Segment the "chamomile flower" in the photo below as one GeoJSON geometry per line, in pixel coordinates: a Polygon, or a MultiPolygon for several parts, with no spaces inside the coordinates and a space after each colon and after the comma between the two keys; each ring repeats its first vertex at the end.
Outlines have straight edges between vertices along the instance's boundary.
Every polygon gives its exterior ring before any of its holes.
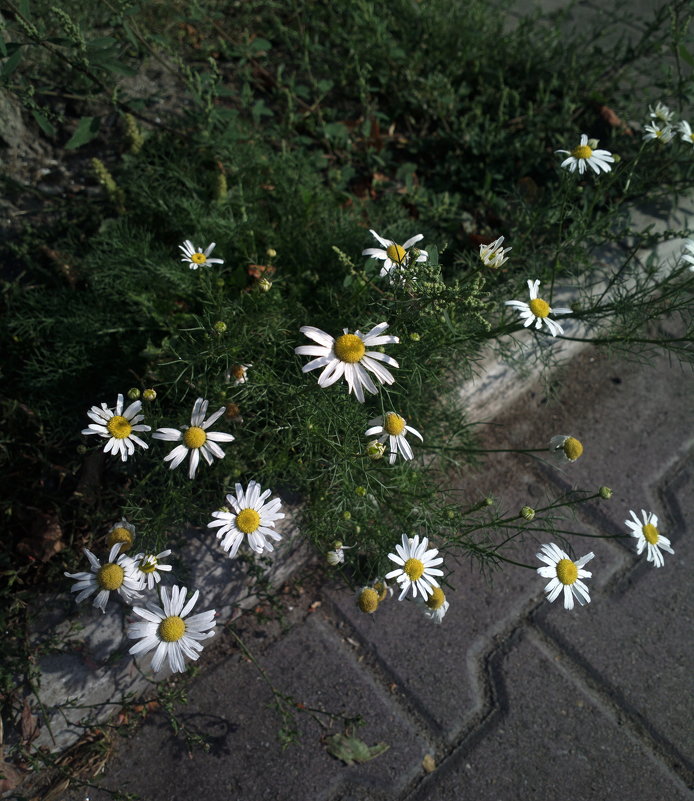
{"type": "Polygon", "coordinates": [[[92,606],[99,608],[104,613],[111,592],[116,591],[127,605],[139,599],[144,586],[143,580],[137,573],[134,560],[120,552],[121,544],[117,542],[110,550],[108,563],[102,565],[95,555],[85,548],[83,550],[90,564],[91,572],[65,573],[66,577],[73,578],[78,581],[71,588],[71,592],[79,592],[75,599],[78,604],[86,598],[96,592],[92,606]]]}
{"type": "Polygon", "coordinates": [[[552,580],[545,587],[548,602],[553,602],[564,591],[564,609],[574,609],[574,596],[581,605],[590,602],[589,589],[581,579],[591,577],[592,573],[581,568],[595,556],[592,552],[582,557],[575,562],[562,550],[555,543],[541,545],[541,550],[536,556],[540,561],[545,562],[547,566],[537,568],[538,575],[552,580]]]}
{"type": "Polygon", "coordinates": [[[151,428],[139,422],[144,419],[144,415],[138,414],[142,406],[141,401],[137,400],[132,403],[124,410],[124,394],[118,394],[116,407],[112,410],[102,403],[101,407],[93,406],[87,413],[92,422],[87,428],[82,430],[81,434],[90,435],[96,435],[109,439],[103,450],[107,453],[119,454],[123,462],[134,453],[136,444],[147,450],[148,446],[135,432],[149,432],[151,428]]]}
{"type": "Polygon", "coordinates": [[[425,616],[437,624],[441,623],[450,605],[446,598],[445,594],[440,587],[434,587],[431,595],[425,600],[418,600],[419,603],[425,616]]]}
{"type": "Polygon", "coordinates": [[[281,540],[281,535],[274,530],[276,521],[285,517],[284,513],[280,511],[281,503],[279,497],[266,502],[272,491],[268,489],[262,491],[258,483],[252,480],[244,492],[241,484],[235,484],[236,495],[228,494],[225,499],[233,511],[216,511],[211,514],[216,519],[207,524],[209,528],[219,527],[216,536],[221,540],[221,546],[228,554],[230,558],[234,558],[244,537],[248,536],[248,545],[257,553],[274,550],[268,539],[281,540]]]}
{"type": "Polygon", "coordinates": [[[651,118],[659,121],[665,124],[669,124],[673,119],[675,115],[675,112],[670,110],[668,106],[659,101],[658,101],[655,108],[649,105],[649,113],[651,118]]]}
{"type": "Polygon", "coordinates": [[[151,664],[154,672],[159,672],[166,657],[172,672],[184,672],[184,657],[196,661],[203,649],[202,641],[214,636],[215,618],[216,610],[210,610],[187,617],[195,605],[199,597],[199,590],[195,592],[186,603],[186,587],[172,586],[170,594],[165,586],[160,589],[162,607],[150,602],[144,607],[134,607],[133,613],[143,619],[130,625],[127,632],[129,638],[140,640],[129,649],[129,653],[135,655],[144,654],[155,649],[151,664]]]}
{"type": "Polygon", "coordinates": [[[344,550],[354,547],[352,546],[345,545],[340,541],[335,541],[333,544],[333,550],[329,550],[326,555],[326,560],[330,566],[336,566],[345,562],[345,557],[344,550]]]}
{"type": "Polygon", "coordinates": [[[253,366],[250,364],[235,364],[230,369],[228,375],[228,379],[236,386],[246,383],[248,380],[247,375],[248,369],[253,366]]]}
{"type": "Polygon", "coordinates": [[[190,240],[186,240],[179,247],[183,254],[181,261],[189,264],[190,269],[196,270],[200,267],[209,266],[212,264],[223,264],[225,260],[217,258],[210,258],[211,253],[217,244],[212,242],[204,251],[200,248],[196,248],[190,240]]]}
{"type": "Polygon", "coordinates": [[[433,593],[434,588],[439,586],[435,576],[443,576],[443,571],[435,567],[443,562],[443,557],[437,557],[438,549],[428,549],[428,538],[424,537],[420,543],[418,534],[413,538],[409,538],[403,533],[402,543],[395,546],[396,554],[388,554],[388,559],[401,566],[385,575],[385,579],[395,578],[402,590],[398,600],[402,600],[411,587],[413,598],[416,598],[418,592],[425,601],[433,593]]]}
{"type": "Polygon", "coordinates": [[[479,257],[484,265],[494,269],[501,267],[508,259],[506,255],[512,248],[503,248],[504,236],[501,236],[489,245],[480,244],[480,250],[479,257]]]}
{"type": "Polygon", "coordinates": [[[583,444],[577,439],[569,435],[556,435],[551,438],[549,447],[551,452],[562,461],[569,462],[574,462],[579,459],[583,452],[583,444]]]}
{"type": "Polygon", "coordinates": [[[694,271],[694,240],[685,240],[683,247],[683,252],[681,256],[682,260],[688,263],[690,270],[694,271]]]}
{"type": "MultiPolygon", "coordinates": [[[[362,255],[370,256],[375,259],[383,260],[384,264],[380,272],[381,277],[388,275],[394,277],[396,273],[408,266],[411,260],[411,255],[407,250],[423,238],[422,234],[416,235],[407,240],[401,245],[391,240],[385,239],[378,234],[370,228],[370,232],[383,248],[368,248],[362,251],[362,255]]],[[[424,250],[420,250],[414,262],[423,262],[427,260],[429,254],[424,250]]]]}
{"type": "Polygon", "coordinates": [[[634,511],[630,510],[631,520],[626,520],[625,524],[631,531],[631,536],[637,537],[636,551],[639,556],[647,547],[647,562],[653,562],[655,567],[662,567],[664,563],[661,549],[674,555],[669,539],[661,535],[657,527],[658,517],[654,514],[641,510],[643,521],[640,520],[634,511]]]}
{"type": "Polygon", "coordinates": [[[597,149],[597,140],[588,140],[588,135],[582,134],[579,145],[570,151],[564,150],[557,150],[556,153],[561,153],[568,154],[569,157],[562,162],[561,167],[567,168],[572,172],[578,171],[581,176],[584,173],[587,165],[598,175],[601,169],[605,173],[611,170],[610,164],[614,162],[614,158],[609,151],[601,149],[597,149]]]}
{"type": "Polygon", "coordinates": [[[393,384],[395,379],[384,364],[397,368],[399,363],[390,356],[375,350],[366,350],[371,347],[400,342],[398,336],[382,335],[388,327],[388,323],[384,322],[377,325],[365,334],[357,330],[351,335],[345,327],[343,335],[336,338],[317,328],[310,326],[300,327],[301,332],[318,344],[298,346],[294,351],[299,355],[308,355],[316,357],[302,367],[304,373],[323,367],[317,383],[323,388],[330,386],[344,376],[348,386],[348,391],[353,393],[359,402],[364,402],[364,389],[371,394],[376,394],[378,390],[366,370],[372,372],[381,384],[393,384]]]}
{"type": "Polygon", "coordinates": [[[550,318],[549,314],[571,314],[571,309],[565,308],[553,308],[544,300],[538,297],[539,280],[527,280],[530,298],[530,303],[514,300],[505,302],[505,305],[514,307],[519,310],[521,318],[525,320],[524,327],[529,327],[534,323],[537,330],[541,328],[543,320],[550,333],[554,337],[558,334],[563,334],[563,328],[555,321],[550,318]]]}
{"type": "Polygon", "coordinates": [[[394,463],[399,451],[405,460],[413,460],[413,453],[410,445],[406,439],[406,431],[411,433],[423,441],[422,435],[414,428],[406,424],[406,419],[394,412],[387,412],[384,416],[380,416],[369,421],[370,428],[365,432],[364,436],[378,435],[378,441],[384,444],[388,439],[390,452],[389,459],[390,464],[394,463]]]}
{"type": "Polygon", "coordinates": [[[682,141],[694,146],[694,133],[691,128],[689,123],[683,119],[678,126],[682,141]]]}
{"type": "Polygon", "coordinates": [[[131,524],[123,517],[121,520],[113,525],[107,534],[106,539],[106,545],[111,548],[118,543],[121,547],[121,552],[126,552],[131,549],[135,539],[136,531],[135,526],[131,524]]]}
{"type": "Polygon", "coordinates": [[[168,557],[171,553],[171,549],[167,549],[155,555],[142,553],[137,554],[134,558],[137,570],[141,575],[149,590],[153,589],[161,580],[160,571],[168,572],[172,570],[172,565],[161,563],[161,559],[168,557]]]}
{"type": "Polygon", "coordinates": [[[181,431],[170,428],[160,428],[151,436],[156,439],[168,441],[177,441],[182,440],[182,444],[173,449],[163,460],[171,461],[170,469],[177,468],[189,453],[190,455],[189,478],[193,479],[199,463],[200,453],[210,466],[214,457],[222,459],[225,455],[217,442],[231,442],[236,438],[232,435],[220,432],[211,432],[207,430],[226,410],[226,406],[222,406],[205,421],[209,401],[199,397],[195,402],[192,413],[190,427],[186,427],[181,431]]]}
{"type": "Polygon", "coordinates": [[[366,614],[373,614],[377,609],[379,605],[379,593],[372,587],[365,586],[358,590],[356,596],[356,602],[359,609],[366,614]]]}
{"type": "Polygon", "coordinates": [[[653,141],[657,140],[663,144],[666,144],[670,142],[674,136],[674,132],[672,128],[669,124],[654,121],[645,125],[643,139],[646,141],[653,141]]]}

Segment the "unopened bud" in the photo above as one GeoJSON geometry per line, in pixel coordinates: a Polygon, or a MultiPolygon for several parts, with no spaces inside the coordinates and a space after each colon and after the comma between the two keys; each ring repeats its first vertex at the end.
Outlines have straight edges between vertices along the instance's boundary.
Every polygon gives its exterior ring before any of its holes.
{"type": "Polygon", "coordinates": [[[600,498],[607,500],[611,498],[613,494],[613,490],[606,486],[601,486],[598,491],[600,498]]]}
{"type": "Polygon", "coordinates": [[[157,393],[153,388],[149,388],[144,390],[142,394],[143,399],[148,402],[153,402],[157,397],[157,393]]]}
{"type": "Polygon", "coordinates": [[[409,335],[409,337],[412,341],[416,342],[420,341],[421,338],[419,333],[414,332],[409,335]]]}
{"type": "Polygon", "coordinates": [[[360,592],[357,599],[357,605],[362,612],[372,614],[377,610],[379,603],[379,594],[375,589],[368,587],[364,587],[360,592]]]}
{"type": "Polygon", "coordinates": [[[139,399],[141,394],[139,388],[133,387],[127,391],[127,396],[130,400],[134,401],[139,399]]]}
{"type": "Polygon", "coordinates": [[[227,330],[227,325],[223,320],[215,322],[213,327],[215,332],[219,334],[224,334],[227,330]]]}
{"type": "Polygon", "coordinates": [[[366,488],[362,486],[359,486],[355,488],[355,492],[358,496],[363,497],[367,494],[367,492],[366,488]]]}
{"type": "Polygon", "coordinates": [[[347,511],[344,511],[342,516],[344,520],[348,521],[352,519],[351,518],[352,516],[350,511],[346,510],[347,511]]]}
{"type": "Polygon", "coordinates": [[[266,254],[270,260],[277,256],[277,252],[274,248],[270,247],[266,249],[266,254]]]}
{"type": "Polygon", "coordinates": [[[366,448],[366,452],[369,457],[374,460],[378,460],[383,457],[386,449],[385,445],[377,440],[372,440],[367,444],[366,448]]]}
{"type": "Polygon", "coordinates": [[[536,514],[534,509],[528,506],[523,506],[520,511],[520,515],[527,521],[532,521],[536,514]]]}
{"type": "Polygon", "coordinates": [[[257,285],[260,290],[264,292],[268,292],[272,287],[272,282],[267,279],[263,277],[259,280],[257,285]]]}

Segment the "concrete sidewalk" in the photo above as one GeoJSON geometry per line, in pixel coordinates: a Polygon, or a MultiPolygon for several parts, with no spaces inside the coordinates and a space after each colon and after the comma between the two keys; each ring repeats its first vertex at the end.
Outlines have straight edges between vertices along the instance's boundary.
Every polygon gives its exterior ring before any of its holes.
{"type": "MultiPolygon", "coordinates": [[[[572,539],[577,556],[592,550],[591,605],[568,612],[543,600],[544,581],[532,571],[508,566],[487,581],[474,564],[455,564],[449,611],[440,627],[425,619],[413,604],[390,599],[372,618],[357,611],[349,590],[309,582],[288,601],[289,630],[274,638],[265,625],[244,621],[244,639],[277,689],[304,706],[365,720],[354,733],[371,746],[384,741],[390,750],[365,764],[348,766],[327,753],[327,736],[343,731],[341,721],[322,716],[320,725],[305,711],[296,716],[301,742],[282,751],[278,738],[281,718],[270,706],[274,698],[254,665],[241,657],[232,635],[221,631],[190,688],[189,703],[180,707],[179,718],[209,741],[210,749],[190,751],[157,710],[133,736],[119,739],[99,783],[115,791],[137,793],[145,801],[217,800],[407,801],[502,801],[570,795],[574,801],[685,801],[694,780],[692,596],[689,579],[694,548],[684,522],[694,519],[694,468],[691,463],[694,380],[691,373],[660,356],[651,367],[607,359],[590,350],[573,360],[555,380],[557,397],[549,401],[539,386],[519,399],[487,432],[488,447],[539,447],[555,433],[575,434],[586,446],[581,460],[563,470],[528,457],[492,453],[483,469],[467,477],[460,491],[471,504],[488,493],[514,514],[523,505],[539,506],[571,485],[592,490],[603,484],[614,488],[613,499],[579,506],[571,528],[587,533],[620,534],[630,509],[655,511],[676,552],[657,570],[635,555],[633,540],[572,539]]],[[[527,541],[522,548],[524,561],[535,564],[536,543],[527,541]]],[[[109,793],[90,787],[90,801],[107,801],[109,793]]],[[[69,789],[64,799],[84,801],[85,789],[69,789]]]]}

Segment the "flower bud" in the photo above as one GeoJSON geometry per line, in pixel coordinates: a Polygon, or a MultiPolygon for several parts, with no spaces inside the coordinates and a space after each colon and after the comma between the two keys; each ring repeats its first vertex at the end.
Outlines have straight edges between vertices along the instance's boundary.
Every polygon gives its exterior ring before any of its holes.
{"type": "Polygon", "coordinates": [[[227,330],[227,325],[223,320],[215,322],[213,327],[215,332],[219,334],[224,334],[227,330]]]}
{"type": "Polygon", "coordinates": [[[367,493],[367,491],[365,487],[361,486],[357,486],[355,489],[355,494],[359,496],[360,497],[364,497],[367,493]]]}
{"type": "Polygon", "coordinates": [[[372,440],[367,444],[366,448],[366,452],[369,457],[373,460],[377,460],[382,459],[386,450],[385,445],[377,440],[372,440]]]}
{"type": "Polygon", "coordinates": [[[264,277],[258,280],[257,285],[260,291],[267,292],[272,288],[272,282],[264,277]]]}
{"type": "Polygon", "coordinates": [[[534,509],[526,505],[521,508],[520,515],[526,520],[531,522],[534,518],[536,513],[534,509]]]}
{"type": "Polygon", "coordinates": [[[370,587],[364,587],[359,593],[357,599],[357,604],[360,610],[365,613],[372,614],[377,610],[379,603],[379,595],[377,591],[370,587]]]}
{"type": "Polygon", "coordinates": [[[142,394],[143,399],[148,402],[152,402],[157,399],[157,394],[155,390],[151,388],[144,390],[142,394]]]}
{"type": "Polygon", "coordinates": [[[274,248],[270,247],[266,249],[266,255],[267,255],[269,259],[273,259],[277,256],[277,252],[274,248]]]}
{"type": "Polygon", "coordinates": [[[601,486],[598,491],[600,498],[606,500],[611,498],[613,494],[613,490],[606,486],[601,486]]]}
{"type": "Polygon", "coordinates": [[[141,394],[139,389],[135,387],[132,388],[127,391],[127,397],[132,401],[139,399],[141,394]]]}

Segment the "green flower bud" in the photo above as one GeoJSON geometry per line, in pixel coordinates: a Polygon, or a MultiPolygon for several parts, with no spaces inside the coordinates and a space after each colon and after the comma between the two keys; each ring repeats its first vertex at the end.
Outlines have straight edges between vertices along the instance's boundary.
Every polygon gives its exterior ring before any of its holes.
{"type": "Polygon", "coordinates": [[[139,389],[135,387],[132,388],[127,391],[127,396],[130,400],[134,401],[140,398],[141,393],[139,389]]]}
{"type": "Polygon", "coordinates": [[[362,486],[359,486],[355,488],[355,492],[358,496],[363,497],[367,494],[367,492],[366,488],[362,486]]]}
{"type": "Polygon", "coordinates": [[[600,498],[607,500],[611,498],[613,494],[613,490],[606,486],[601,486],[598,491],[600,498]]]}
{"type": "Polygon", "coordinates": [[[213,326],[216,333],[221,334],[225,333],[227,330],[227,324],[222,321],[216,321],[213,326]]]}
{"type": "Polygon", "coordinates": [[[153,402],[157,398],[157,394],[155,390],[151,388],[144,390],[142,394],[143,399],[148,402],[153,402]]]}
{"type": "Polygon", "coordinates": [[[369,457],[374,460],[378,460],[383,458],[386,449],[385,445],[377,440],[372,440],[367,444],[366,448],[366,452],[369,457]]]}
{"type": "Polygon", "coordinates": [[[351,520],[352,514],[351,516],[351,512],[347,510],[348,511],[344,511],[342,516],[344,520],[348,521],[351,520]]]}
{"type": "Polygon", "coordinates": [[[527,521],[532,521],[536,514],[534,509],[528,506],[523,506],[520,511],[520,515],[527,521]]]}

